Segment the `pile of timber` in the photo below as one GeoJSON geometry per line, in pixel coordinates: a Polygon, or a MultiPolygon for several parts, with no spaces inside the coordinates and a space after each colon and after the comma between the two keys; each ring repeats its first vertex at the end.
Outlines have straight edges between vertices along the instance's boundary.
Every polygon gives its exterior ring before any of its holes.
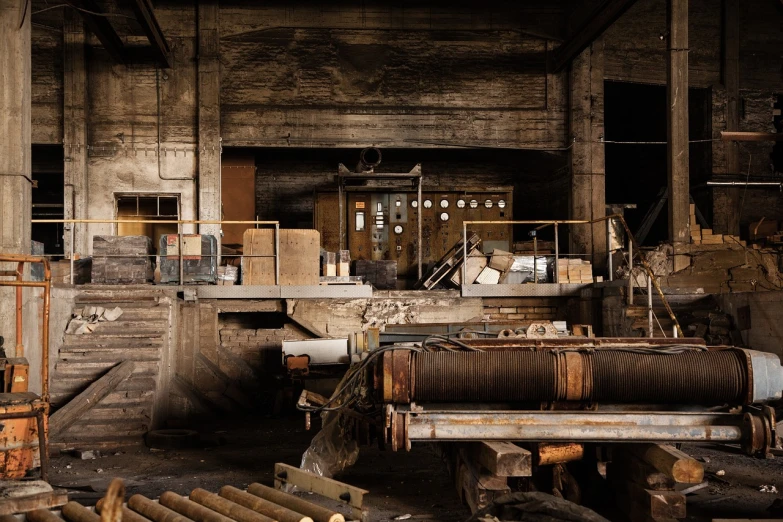
{"type": "Polygon", "coordinates": [[[612,447],[612,460],[607,464],[606,477],[609,484],[614,490],[617,505],[628,517],[631,522],[640,521],[668,521],[686,518],[686,497],[684,492],[675,490],[683,485],[701,485],[704,479],[704,469],[702,464],[686,454],[670,446],[651,444],[625,444],[612,447]]]}
{"type": "Polygon", "coordinates": [[[557,260],[558,282],[562,284],[567,283],[586,284],[594,282],[591,262],[577,258],[561,258],[557,260]]]}
{"type": "Polygon", "coordinates": [[[108,449],[142,442],[142,435],[150,428],[163,350],[168,340],[170,303],[159,297],[117,299],[98,293],[77,297],[73,310],[81,310],[87,305],[109,308],[120,307],[124,312],[118,321],[98,323],[92,333],[81,335],[65,333],[63,343],[59,350],[51,378],[51,392],[52,414],[50,420],[50,438],[53,449],[108,449]]]}
{"type": "Polygon", "coordinates": [[[690,220],[691,242],[697,245],[701,244],[708,245],[733,244],[745,247],[747,242],[740,240],[739,236],[733,235],[714,234],[712,229],[701,228],[695,214],[695,203],[690,204],[690,220]]]}
{"type": "MultiPolygon", "coordinates": [[[[345,516],[338,511],[285,492],[279,489],[286,484],[296,485],[300,490],[313,493],[340,503],[352,512],[352,519],[369,522],[369,511],[362,506],[364,496],[368,491],[279,463],[275,467],[276,479],[274,488],[257,483],[250,484],[246,492],[231,486],[223,486],[216,495],[199,487],[191,491],[189,496],[185,497],[171,491],[163,492],[157,502],[140,494],[132,495],[125,506],[118,506],[116,497],[99,499],[94,511],[76,502],[67,502],[58,514],[43,508],[26,511],[26,520],[30,522],[100,522],[103,515],[128,522],[345,522],[345,516]]],[[[120,479],[114,479],[108,490],[124,491],[120,479]]]]}

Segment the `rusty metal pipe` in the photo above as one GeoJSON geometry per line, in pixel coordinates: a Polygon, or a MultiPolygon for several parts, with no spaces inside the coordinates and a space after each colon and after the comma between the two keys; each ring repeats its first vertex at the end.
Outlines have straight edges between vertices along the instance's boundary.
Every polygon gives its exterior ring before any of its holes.
{"type": "Polygon", "coordinates": [[[238,522],[274,522],[274,519],[264,515],[200,488],[195,488],[190,495],[190,500],[214,511],[230,518],[238,522]]]}
{"type": "Polygon", "coordinates": [[[220,496],[238,504],[270,517],[280,522],[313,522],[312,518],[277,504],[240,490],[231,486],[225,486],[218,491],[220,496]]]}
{"type": "Polygon", "coordinates": [[[64,522],[64,520],[56,515],[52,512],[46,509],[35,509],[37,510],[30,511],[25,514],[26,520],[29,522],[64,522]]]}
{"type": "MultiPolygon", "coordinates": [[[[122,507],[122,522],[150,522],[150,519],[146,518],[143,516],[131,510],[126,507],[122,507]]],[[[100,499],[96,505],[96,510],[98,513],[102,513],[105,503],[105,499],[100,499]]]]}
{"type": "Polygon", "coordinates": [[[127,504],[129,508],[154,522],[193,522],[192,520],[170,509],[139,494],[130,497],[127,504]]]}
{"type": "Polygon", "coordinates": [[[258,483],[253,483],[248,488],[248,492],[263,499],[270,501],[311,517],[316,522],[345,522],[343,515],[332,510],[309,502],[305,500],[295,496],[258,483]]]}
{"type": "Polygon", "coordinates": [[[197,522],[233,522],[232,519],[185,498],[171,491],[167,491],[162,494],[159,500],[160,504],[169,508],[197,522]]]}
{"type": "Polygon", "coordinates": [[[576,443],[540,443],[538,446],[538,452],[537,464],[541,466],[561,463],[565,463],[582,459],[584,455],[584,445],[576,443]]]}
{"type": "Polygon", "coordinates": [[[62,507],[62,514],[69,522],[100,522],[100,516],[74,501],[70,501],[62,507]]]}
{"type": "MultiPolygon", "coordinates": [[[[21,286],[16,286],[16,349],[15,351],[16,357],[24,357],[24,348],[22,340],[23,334],[23,297],[22,293],[23,289],[21,286]]],[[[20,261],[17,266],[16,277],[16,282],[21,282],[23,277],[24,269],[24,262],[20,261]]]]}

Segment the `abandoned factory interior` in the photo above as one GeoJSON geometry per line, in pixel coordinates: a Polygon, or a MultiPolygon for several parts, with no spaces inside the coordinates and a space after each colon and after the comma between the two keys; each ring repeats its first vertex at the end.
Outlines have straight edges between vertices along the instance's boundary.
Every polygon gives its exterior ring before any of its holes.
{"type": "Polygon", "coordinates": [[[0,0],[0,522],[741,522],[783,519],[783,0],[285,0],[0,0]]]}

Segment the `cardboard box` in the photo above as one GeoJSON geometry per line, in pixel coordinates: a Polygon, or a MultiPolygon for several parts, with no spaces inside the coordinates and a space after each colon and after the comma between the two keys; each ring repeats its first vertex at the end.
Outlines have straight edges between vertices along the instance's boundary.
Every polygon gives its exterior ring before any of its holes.
{"type": "Polygon", "coordinates": [[[493,269],[498,270],[501,274],[507,272],[511,267],[514,260],[513,255],[509,252],[498,249],[494,249],[491,256],[488,266],[493,269]]]}
{"type": "Polygon", "coordinates": [[[351,259],[349,250],[339,250],[337,257],[337,276],[341,276],[343,277],[350,276],[350,265],[351,259]]]}

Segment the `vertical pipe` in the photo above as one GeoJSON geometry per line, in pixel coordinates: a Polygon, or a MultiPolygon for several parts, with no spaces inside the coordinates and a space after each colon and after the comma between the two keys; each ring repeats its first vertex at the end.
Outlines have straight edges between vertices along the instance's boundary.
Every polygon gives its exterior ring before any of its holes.
{"type": "Polygon", "coordinates": [[[42,344],[41,367],[41,381],[42,397],[44,401],[48,403],[49,399],[49,343],[51,288],[51,278],[48,267],[48,263],[45,263],[45,275],[46,283],[44,288],[43,301],[43,321],[42,344]]]}
{"type": "Polygon", "coordinates": [[[462,275],[461,282],[463,286],[467,284],[467,243],[466,232],[467,226],[464,220],[463,223],[463,233],[462,237],[463,247],[463,252],[462,275]]]}
{"type": "MultiPolygon", "coordinates": [[[[24,357],[23,332],[23,290],[22,286],[16,286],[16,340],[15,357],[24,357]]],[[[22,281],[24,270],[24,262],[19,262],[17,268],[16,281],[22,281]]]]}
{"type": "Polygon", "coordinates": [[[179,254],[179,284],[184,287],[184,255],[183,257],[184,249],[183,236],[182,229],[183,227],[181,222],[178,222],[178,232],[179,254]]]}
{"type": "Polygon", "coordinates": [[[275,224],[275,282],[276,287],[280,284],[279,277],[280,268],[279,243],[279,222],[275,224]]]}
{"type": "Polygon", "coordinates": [[[40,410],[36,412],[36,421],[38,434],[39,450],[39,454],[41,466],[41,478],[44,482],[48,482],[49,470],[49,459],[47,442],[48,438],[48,435],[46,431],[46,424],[44,421],[44,416],[45,412],[40,410]]]}
{"type": "Polygon", "coordinates": [[[555,266],[553,271],[554,275],[554,279],[555,283],[560,283],[559,278],[559,241],[558,224],[556,221],[554,224],[554,236],[555,258],[555,266]]]}
{"type": "Polygon", "coordinates": [[[647,284],[648,306],[648,337],[653,338],[653,306],[652,283],[652,277],[647,273],[647,284]]]}
{"type": "Polygon", "coordinates": [[[633,241],[630,236],[628,239],[628,250],[629,258],[628,262],[629,268],[628,293],[628,304],[633,306],[633,241]]]}
{"type": "Polygon", "coordinates": [[[418,277],[420,281],[423,276],[422,260],[423,258],[423,248],[422,241],[423,239],[422,230],[422,179],[421,176],[418,180],[417,191],[417,210],[418,242],[417,254],[418,266],[418,277]]]}
{"type": "Polygon", "coordinates": [[[606,220],[607,228],[607,233],[606,231],[607,239],[607,257],[608,277],[608,281],[613,281],[612,251],[611,248],[611,232],[612,218],[606,220]]]}
{"type": "Polygon", "coordinates": [[[345,250],[345,231],[347,216],[344,206],[344,201],[343,180],[338,174],[338,203],[339,225],[339,250],[345,250]]]}
{"type": "Polygon", "coordinates": [[[537,275],[537,235],[535,235],[533,240],[534,258],[533,269],[534,267],[534,284],[538,284],[537,275]]]}
{"type": "Polygon", "coordinates": [[[74,285],[75,278],[74,271],[75,266],[74,257],[74,249],[75,227],[76,223],[71,223],[70,232],[70,284],[74,285]]]}

